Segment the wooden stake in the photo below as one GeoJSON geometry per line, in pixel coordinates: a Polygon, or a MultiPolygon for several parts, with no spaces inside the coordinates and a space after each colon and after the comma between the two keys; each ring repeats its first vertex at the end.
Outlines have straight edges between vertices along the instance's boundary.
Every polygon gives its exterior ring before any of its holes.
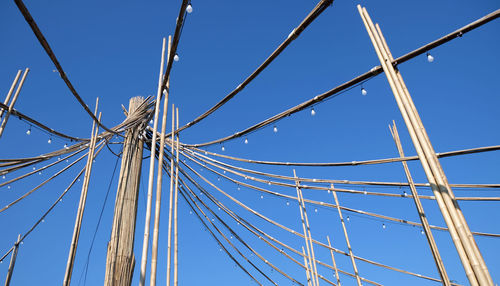
{"type": "MultiPolygon", "coordinates": [[[[14,80],[7,94],[6,98],[4,102],[4,104],[8,106],[9,104],[10,99],[16,85],[22,72],[22,70],[18,70],[18,71],[14,80]]],[[[1,109],[0,112],[0,118],[2,117],[4,113],[4,109],[1,109]]]]}
{"type": "Polygon", "coordinates": [[[21,233],[20,235],[19,233],[17,241],[14,246],[14,249],[11,255],[11,258],[6,279],[5,284],[5,286],[9,286],[12,276],[16,260],[21,237],[21,233]]]}
{"type": "Polygon", "coordinates": [[[337,285],[340,286],[341,286],[340,278],[339,275],[334,256],[334,253],[332,249],[331,249],[332,247],[329,236],[327,235],[328,246],[330,247],[330,251],[332,259],[333,266],[334,268],[335,274],[337,281],[337,285]]]}
{"type": "MultiPolygon", "coordinates": [[[[87,196],[90,177],[93,164],[94,153],[95,149],[96,139],[98,132],[99,126],[96,127],[96,123],[97,122],[93,121],[88,154],[84,177],[79,204],[75,221],[74,230],[70,247],[65,274],[63,282],[63,286],[69,286],[71,282],[71,278],[78,244],[79,238],[86,202],[87,196]]],[[[98,109],[99,98],[96,98],[96,105],[94,113],[95,115],[98,109]]],[[[101,116],[99,115],[99,121],[101,116]]]]}
{"type": "MultiPolygon", "coordinates": [[[[434,259],[440,275],[442,280],[443,285],[447,286],[451,285],[446,271],[442,260],[433,236],[430,227],[417,191],[409,169],[406,161],[402,161],[405,172],[419,216],[427,239],[434,259]]],[[[389,126],[392,136],[395,142],[400,156],[403,157],[405,156],[402,147],[397,128],[395,123],[393,120],[393,127],[389,126]]]]}
{"type": "Polygon", "coordinates": [[[167,286],[170,286],[171,262],[171,251],[172,219],[173,208],[174,178],[174,162],[175,146],[174,142],[175,120],[175,106],[176,105],[172,104],[172,121],[171,144],[171,155],[172,153],[170,164],[170,187],[169,206],[168,227],[167,250],[167,286]]]}
{"type": "Polygon", "coordinates": [[[358,9],[362,18],[388,80],[406,124],[415,147],[427,177],[435,195],[439,207],[447,224],[454,243],[465,270],[467,276],[471,285],[493,285],[491,277],[472,235],[456,201],[440,164],[416,109],[401,76],[398,76],[393,65],[389,64],[391,57],[390,52],[382,39],[381,32],[376,30],[365,8],[358,5],[358,9]]]}
{"type": "MultiPolygon", "coordinates": [[[[178,286],[178,195],[179,189],[178,191],[179,183],[178,185],[179,173],[179,135],[177,132],[176,147],[176,163],[175,186],[174,210],[174,286],[178,286]]],[[[179,115],[178,108],[176,108],[176,130],[179,129],[179,115]]]]}
{"type": "Polygon", "coordinates": [[[310,286],[312,286],[309,266],[307,257],[305,252],[304,247],[302,247],[302,251],[304,260],[304,264],[306,269],[307,285],[310,286]]]}
{"type": "MultiPolygon", "coordinates": [[[[108,245],[106,264],[106,269],[104,286],[129,286],[131,283],[135,261],[133,250],[138,197],[142,160],[143,142],[140,135],[143,131],[139,126],[126,130],[125,141],[123,147],[123,154],[114,212],[113,224],[110,241],[108,245]]],[[[133,116],[136,110],[145,100],[141,97],[135,97],[130,100],[128,115],[133,116]]]]}
{"type": "MultiPolygon", "coordinates": [[[[153,233],[153,247],[151,257],[151,277],[149,285],[154,286],[156,285],[156,273],[158,257],[158,240],[160,228],[160,219],[161,197],[162,186],[163,164],[163,152],[165,149],[165,131],[167,127],[168,99],[168,95],[169,85],[170,81],[167,81],[167,87],[166,92],[165,99],[163,103],[163,114],[161,123],[160,146],[160,152],[158,155],[158,169],[156,177],[156,194],[155,213],[155,217],[153,233]]],[[[160,79],[158,83],[158,91],[157,100],[161,100],[161,85],[162,75],[160,72],[160,79]]],[[[170,54],[171,38],[172,37],[168,37],[168,55],[170,54]]],[[[163,38],[163,52],[165,52],[165,38],[163,38]]],[[[153,147],[151,147],[156,149],[156,139],[153,147]]],[[[163,58],[162,60],[162,72],[163,70],[163,58]]],[[[154,131],[156,135],[156,128],[154,131]]]]}
{"type": "Polygon", "coordinates": [[[352,250],[347,231],[343,217],[340,207],[339,201],[335,190],[333,184],[331,186],[332,192],[335,202],[343,230],[345,238],[349,253],[349,256],[351,260],[353,267],[354,272],[358,286],[362,286],[361,281],[352,250]]]}
{"type": "Polygon", "coordinates": [[[29,71],[29,68],[26,68],[24,73],[19,84],[15,93],[9,105],[9,108],[0,126],[0,137],[1,137],[5,129],[5,127],[7,123],[13,108],[17,100],[19,94],[22,88],[27,75],[29,71]]]}

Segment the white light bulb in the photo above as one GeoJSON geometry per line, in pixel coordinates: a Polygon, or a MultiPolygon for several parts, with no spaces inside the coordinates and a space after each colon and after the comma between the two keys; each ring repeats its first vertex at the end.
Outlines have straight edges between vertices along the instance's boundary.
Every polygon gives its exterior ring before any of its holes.
{"type": "Polygon", "coordinates": [[[318,211],[317,207],[316,209],[315,207],[314,212],[317,213],[318,211]]]}
{"type": "Polygon", "coordinates": [[[263,195],[261,195],[260,198],[263,199],[263,195]]]}
{"type": "Polygon", "coordinates": [[[36,168],[37,167],[33,166],[33,170],[36,170],[36,168]]]}
{"type": "Polygon", "coordinates": [[[313,107],[311,110],[311,116],[315,116],[316,113],[313,107]]]}
{"type": "Polygon", "coordinates": [[[275,126],[274,125],[273,132],[276,133],[278,132],[278,128],[275,126]]]}
{"type": "Polygon", "coordinates": [[[348,215],[346,219],[349,223],[350,220],[350,217],[348,215]]]}
{"type": "Polygon", "coordinates": [[[384,223],[382,226],[383,229],[386,229],[386,225],[384,223]]]}
{"type": "Polygon", "coordinates": [[[2,179],[5,179],[7,177],[4,175],[3,174],[2,179]]]}
{"type": "Polygon", "coordinates": [[[434,61],[434,57],[429,53],[427,53],[427,61],[430,62],[430,63],[434,61]]]}
{"type": "Polygon", "coordinates": [[[287,201],[286,204],[288,206],[291,204],[287,201]]]}
{"type": "Polygon", "coordinates": [[[221,149],[223,151],[225,151],[225,147],[223,145],[221,149]]]}
{"type": "Polygon", "coordinates": [[[27,130],[26,133],[28,135],[32,134],[31,133],[31,128],[27,130]]]}
{"type": "Polygon", "coordinates": [[[11,189],[11,186],[9,184],[7,188],[10,189],[11,189]]]}
{"type": "Polygon", "coordinates": [[[52,143],[52,139],[50,137],[47,142],[49,143],[47,144],[51,144],[52,143]]]}
{"type": "Polygon", "coordinates": [[[192,14],[193,9],[191,4],[188,4],[187,8],[186,6],[186,12],[190,14],[191,12],[192,14]]]}
{"type": "Polygon", "coordinates": [[[421,230],[421,234],[424,235],[424,230],[421,230]]]}
{"type": "Polygon", "coordinates": [[[173,59],[174,59],[175,62],[178,62],[179,60],[180,59],[178,54],[175,54],[173,59]]]}
{"type": "Polygon", "coordinates": [[[367,95],[367,92],[365,88],[361,88],[361,92],[363,96],[367,95]]]}
{"type": "Polygon", "coordinates": [[[248,144],[248,139],[246,137],[244,143],[247,144],[248,144]]]}
{"type": "Polygon", "coordinates": [[[67,149],[68,149],[68,145],[66,144],[64,144],[64,148],[67,149]]]}

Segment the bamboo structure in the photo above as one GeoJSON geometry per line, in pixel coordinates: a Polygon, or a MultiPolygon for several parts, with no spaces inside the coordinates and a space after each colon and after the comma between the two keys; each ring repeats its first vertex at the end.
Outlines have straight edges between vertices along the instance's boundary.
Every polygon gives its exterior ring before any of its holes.
{"type": "MultiPolygon", "coordinates": [[[[145,123],[131,127],[126,131],[125,140],[123,144],[123,155],[119,181],[116,198],[112,230],[107,252],[105,280],[103,285],[110,286],[122,285],[126,286],[131,284],[135,261],[133,250],[138,194],[142,161],[143,142],[140,136],[145,125],[145,123]]],[[[128,117],[132,117],[144,103],[143,97],[135,97],[130,100],[129,104],[128,117]]]]}
{"type": "MultiPolygon", "coordinates": [[[[21,90],[24,84],[24,82],[29,71],[29,68],[26,68],[19,84],[17,87],[16,91],[9,104],[9,108],[2,121],[0,127],[0,139],[4,131],[9,118],[11,114],[15,104],[17,100],[21,90]]],[[[10,98],[9,94],[11,94],[12,86],[6,99],[10,98]]],[[[17,80],[17,75],[16,78],[17,80]]]]}
{"type": "MultiPolygon", "coordinates": [[[[341,286],[341,284],[339,274],[334,256],[334,254],[333,250],[330,249],[330,252],[335,273],[335,276],[337,280],[337,285],[340,286],[341,286]]],[[[328,245],[331,249],[331,246],[332,248],[329,236],[327,236],[328,245]]]]}
{"type": "Polygon", "coordinates": [[[342,213],[339,206],[340,206],[338,198],[335,190],[333,184],[331,186],[332,195],[333,195],[339,216],[343,230],[343,231],[348,249],[348,254],[351,260],[352,265],[357,283],[358,286],[361,286],[361,282],[359,274],[356,263],[354,257],[352,249],[348,235],[347,228],[346,228],[342,213]]]}
{"type": "MultiPolygon", "coordinates": [[[[431,251],[440,275],[444,285],[449,286],[450,284],[450,280],[448,276],[436,244],[421,202],[419,198],[417,190],[415,186],[409,169],[406,162],[402,162],[404,168],[405,174],[409,183],[412,194],[417,211],[423,227],[424,232],[428,241],[431,251]]],[[[389,126],[392,136],[394,140],[399,153],[401,157],[404,157],[404,154],[398,132],[395,122],[393,120],[393,127],[389,126]]]]}
{"type": "MultiPolygon", "coordinates": [[[[173,213],[174,219],[174,286],[178,286],[178,204],[179,182],[179,135],[180,134],[176,133],[176,153],[175,176],[175,182],[174,205],[174,215],[173,213]]],[[[175,111],[176,117],[176,129],[180,128],[179,127],[179,112],[177,107],[175,111]]],[[[172,140],[172,144],[174,143],[172,140]]]]}
{"type": "MultiPolygon", "coordinates": [[[[22,70],[18,70],[18,71],[10,88],[6,96],[6,98],[4,102],[4,105],[9,105],[9,102],[15,87],[16,86],[20,76],[22,72],[22,70]]],[[[0,111],[0,117],[1,119],[3,115],[5,111],[6,110],[2,109],[0,111]]]]}
{"type": "MultiPolygon", "coordinates": [[[[71,282],[71,278],[80,234],[86,202],[90,178],[92,168],[94,159],[94,155],[96,142],[96,138],[99,130],[98,125],[96,128],[96,122],[93,121],[91,135],[91,140],[89,144],[89,149],[87,161],[85,169],[84,181],[83,181],[80,199],[76,217],[72,240],[70,247],[66,269],[64,278],[63,283],[64,286],[69,286],[71,282]]],[[[97,113],[99,101],[97,97],[96,102],[95,113],[97,113]]],[[[99,117],[100,120],[100,114],[99,117]]]]}
{"type": "Polygon", "coordinates": [[[392,56],[389,51],[388,46],[384,44],[383,36],[380,29],[376,29],[365,8],[358,5],[358,9],[390,85],[398,105],[408,129],[412,140],[432,189],[436,197],[439,207],[450,230],[450,234],[455,245],[465,271],[471,285],[493,285],[491,277],[480,252],[451,189],[424,127],[419,115],[400,74],[390,62],[392,62],[392,56]]]}
{"type": "Polygon", "coordinates": [[[309,268],[309,264],[308,257],[305,252],[303,245],[302,248],[302,252],[304,260],[305,269],[306,271],[307,285],[310,286],[312,285],[311,280],[311,273],[309,268]]]}
{"type": "MultiPolygon", "coordinates": [[[[174,155],[170,156],[170,185],[169,208],[168,222],[167,249],[167,280],[166,284],[169,286],[171,279],[170,277],[171,273],[171,256],[172,226],[172,216],[173,210],[174,190],[174,155]]],[[[171,153],[175,154],[174,134],[175,126],[175,106],[176,105],[172,104],[172,123],[171,128],[172,126],[171,139],[171,153]]]]}
{"type": "Polygon", "coordinates": [[[7,275],[6,277],[5,286],[9,286],[12,276],[14,268],[16,261],[19,245],[21,241],[21,234],[19,234],[12,253],[10,262],[7,275]]]}
{"type": "Polygon", "coordinates": [[[139,286],[145,286],[145,279],[147,263],[148,252],[149,238],[150,220],[151,216],[151,210],[153,191],[154,170],[157,134],[159,110],[160,110],[161,92],[161,83],[163,75],[166,41],[163,37],[162,45],[162,49],[160,67],[158,88],[155,105],[155,109],[153,125],[153,132],[152,139],[148,181],[147,202],[145,220],[145,226],[141,261],[139,286]]]}

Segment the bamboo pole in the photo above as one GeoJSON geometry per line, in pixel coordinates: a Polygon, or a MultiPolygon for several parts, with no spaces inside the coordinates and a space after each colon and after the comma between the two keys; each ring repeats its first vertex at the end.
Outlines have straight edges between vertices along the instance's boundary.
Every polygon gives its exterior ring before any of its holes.
{"type": "MultiPolygon", "coordinates": [[[[110,240],[108,244],[106,264],[106,269],[104,285],[109,286],[127,286],[131,284],[132,277],[135,261],[133,250],[138,198],[142,161],[143,141],[140,135],[143,131],[142,124],[126,130],[119,181],[116,198],[112,230],[110,240]]],[[[130,100],[129,104],[128,117],[132,116],[137,112],[137,108],[143,106],[144,100],[142,97],[135,97],[130,100]]]]}
{"type": "MultiPolygon", "coordinates": [[[[163,108],[162,124],[160,138],[160,146],[157,171],[156,196],[155,209],[155,215],[152,246],[151,271],[150,286],[156,285],[157,262],[158,248],[159,231],[160,215],[161,204],[162,186],[162,172],[164,155],[165,135],[166,128],[167,122],[168,104],[169,94],[168,92],[169,88],[169,82],[167,82],[166,96],[165,96],[163,108]]],[[[158,100],[160,100],[161,89],[160,89],[161,81],[160,79],[158,90],[158,100]]],[[[171,37],[169,37],[168,54],[170,53],[171,37]]],[[[156,141],[154,141],[154,145],[152,145],[152,148],[156,148],[156,141]]],[[[165,47],[165,40],[164,45],[163,50],[165,47]]]]}
{"type": "MultiPolygon", "coordinates": [[[[299,206],[301,218],[304,234],[309,261],[311,273],[311,279],[313,285],[319,286],[319,282],[318,280],[315,260],[313,246],[312,242],[312,238],[310,234],[310,230],[307,216],[301,190],[299,187],[299,183],[297,179],[296,183],[297,199],[299,203],[299,206]]],[[[294,168],[293,173],[295,178],[297,178],[296,173],[294,168]]]]}
{"type": "MultiPolygon", "coordinates": [[[[4,102],[4,105],[7,105],[8,107],[10,99],[16,85],[22,72],[22,70],[18,70],[18,71],[12,84],[6,96],[6,98],[4,102]]],[[[4,111],[2,108],[0,111],[0,118],[3,116],[4,112],[4,111]]]]}
{"type": "MultiPolygon", "coordinates": [[[[96,123],[97,122],[93,121],[91,135],[91,139],[89,145],[89,149],[84,178],[76,217],[72,239],[70,246],[64,279],[62,284],[65,286],[69,286],[71,282],[71,278],[76,254],[78,245],[79,237],[81,229],[86,202],[90,178],[92,167],[96,141],[96,137],[98,133],[98,125],[96,128],[96,123]]],[[[96,104],[94,113],[97,113],[98,108],[99,98],[96,99],[96,104]]]]}
{"type": "Polygon", "coordinates": [[[339,206],[340,206],[338,198],[335,190],[333,184],[331,186],[332,192],[335,202],[339,216],[343,230],[346,242],[348,249],[348,253],[352,263],[354,272],[358,286],[361,286],[361,282],[359,274],[354,257],[348,234],[343,217],[342,213],[339,206]]]}
{"type": "Polygon", "coordinates": [[[159,81],[157,95],[155,105],[155,109],[153,127],[153,132],[152,137],[150,158],[149,173],[148,181],[147,202],[145,220],[145,226],[142,251],[140,273],[139,286],[145,286],[145,279],[147,263],[148,250],[149,238],[150,224],[151,212],[152,198],[153,188],[154,172],[156,145],[158,122],[159,113],[161,97],[161,83],[163,75],[165,53],[166,39],[163,37],[159,77],[159,81]]]}
{"type": "Polygon", "coordinates": [[[9,105],[9,108],[0,126],[0,137],[1,137],[5,129],[5,127],[7,123],[11,113],[16,102],[19,94],[22,88],[27,75],[29,71],[29,68],[26,68],[24,73],[13,97],[9,105]]]}
{"type": "MultiPolygon", "coordinates": [[[[178,286],[178,207],[179,177],[179,135],[177,132],[176,145],[176,163],[175,184],[174,207],[174,286],[178,286]]],[[[176,130],[179,129],[179,112],[177,107],[176,110],[176,130]]]]}
{"type": "Polygon", "coordinates": [[[19,233],[18,238],[14,246],[14,249],[12,253],[10,262],[6,279],[5,284],[5,286],[9,286],[12,276],[15,264],[17,257],[18,250],[21,239],[21,233],[20,235],[19,233]]]}
{"type": "Polygon", "coordinates": [[[359,12],[368,32],[383,68],[409,131],[425,172],[432,188],[441,211],[446,222],[467,276],[471,285],[493,285],[492,281],[486,266],[456,201],[440,164],[423,125],[401,76],[398,77],[393,66],[388,64],[391,57],[387,47],[384,47],[380,30],[377,32],[365,8],[358,5],[359,12]]]}
{"type": "Polygon", "coordinates": [[[302,250],[304,261],[304,263],[306,271],[307,284],[308,286],[312,286],[311,281],[310,271],[307,257],[303,246],[302,245],[302,250]]]}
{"type": "Polygon", "coordinates": [[[327,235],[328,246],[329,246],[332,259],[333,266],[334,268],[335,274],[337,281],[337,285],[340,286],[341,286],[340,278],[339,275],[336,263],[334,256],[334,253],[332,249],[331,249],[332,247],[329,236],[327,235]]]}
{"type": "Polygon", "coordinates": [[[166,281],[167,286],[170,286],[170,282],[171,278],[170,279],[171,269],[171,256],[172,226],[173,201],[174,185],[174,158],[173,154],[175,154],[174,136],[175,124],[175,106],[176,105],[172,104],[172,121],[171,144],[171,152],[172,154],[170,162],[170,187],[169,206],[168,227],[167,250],[167,283],[166,281]]]}
{"type": "MultiPolygon", "coordinates": [[[[451,285],[446,271],[435,241],[426,216],[421,202],[418,196],[418,193],[413,181],[411,174],[406,162],[404,161],[402,162],[404,169],[412,194],[423,228],[425,234],[427,239],[434,259],[440,275],[442,280],[443,285],[447,286],[451,285]]],[[[395,122],[393,120],[393,127],[389,126],[392,136],[394,140],[400,156],[405,157],[404,153],[395,122]]]]}

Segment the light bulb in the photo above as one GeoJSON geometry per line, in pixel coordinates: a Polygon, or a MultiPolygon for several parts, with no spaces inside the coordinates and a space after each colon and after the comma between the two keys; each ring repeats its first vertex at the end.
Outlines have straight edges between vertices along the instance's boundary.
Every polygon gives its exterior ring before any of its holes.
{"type": "Polygon", "coordinates": [[[311,110],[311,116],[315,116],[316,113],[313,107],[311,110]]]}
{"type": "Polygon", "coordinates": [[[424,230],[421,230],[421,234],[424,235],[424,230]]]}
{"type": "Polygon", "coordinates": [[[47,142],[49,143],[47,144],[51,144],[52,143],[52,139],[50,137],[47,142]]]}
{"type": "Polygon", "coordinates": [[[10,189],[11,189],[11,186],[9,184],[7,188],[10,189]]]}
{"type": "Polygon", "coordinates": [[[175,57],[173,58],[175,62],[178,62],[179,60],[180,59],[178,54],[177,53],[173,56],[175,57]]]}
{"type": "Polygon", "coordinates": [[[64,144],[64,148],[67,149],[68,149],[68,145],[66,144],[64,144]]]}
{"type": "Polygon", "coordinates": [[[225,147],[223,145],[221,148],[222,151],[225,151],[225,147]]]}
{"type": "Polygon", "coordinates": [[[365,88],[361,88],[361,92],[363,96],[366,96],[367,94],[367,92],[365,88]]]}
{"type": "Polygon", "coordinates": [[[2,179],[5,179],[7,177],[4,175],[3,174],[2,179]]]}
{"type": "Polygon", "coordinates": [[[247,144],[248,144],[248,139],[246,137],[244,143],[247,144]]]}
{"type": "Polygon", "coordinates": [[[406,197],[407,195],[406,191],[403,191],[403,196],[406,197]]]}
{"type": "Polygon", "coordinates": [[[29,128],[26,132],[27,135],[30,135],[31,133],[31,128],[29,128]]]}
{"type": "Polygon", "coordinates": [[[385,229],[386,229],[386,225],[384,224],[382,224],[382,228],[385,229]]]}
{"type": "Polygon", "coordinates": [[[33,166],[33,170],[36,170],[36,168],[37,167],[33,166]]]}
{"type": "Polygon", "coordinates": [[[291,204],[287,201],[286,204],[288,206],[291,204]]]}
{"type": "Polygon", "coordinates": [[[260,198],[263,199],[263,195],[261,195],[260,198]]]}
{"type": "Polygon", "coordinates": [[[278,132],[278,128],[275,126],[274,125],[273,132],[276,133],[278,132]]]}
{"type": "Polygon", "coordinates": [[[192,14],[193,9],[191,4],[188,4],[187,8],[186,6],[186,12],[190,14],[191,12],[192,14]]]}
{"type": "Polygon", "coordinates": [[[430,62],[430,63],[434,61],[434,57],[429,53],[427,53],[427,61],[430,62]]]}
{"type": "Polygon", "coordinates": [[[348,216],[347,215],[346,219],[349,223],[350,220],[350,217],[348,216]]]}
{"type": "Polygon", "coordinates": [[[317,213],[318,211],[317,207],[316,209],[315,207],[314,212],[317,213]]]}

